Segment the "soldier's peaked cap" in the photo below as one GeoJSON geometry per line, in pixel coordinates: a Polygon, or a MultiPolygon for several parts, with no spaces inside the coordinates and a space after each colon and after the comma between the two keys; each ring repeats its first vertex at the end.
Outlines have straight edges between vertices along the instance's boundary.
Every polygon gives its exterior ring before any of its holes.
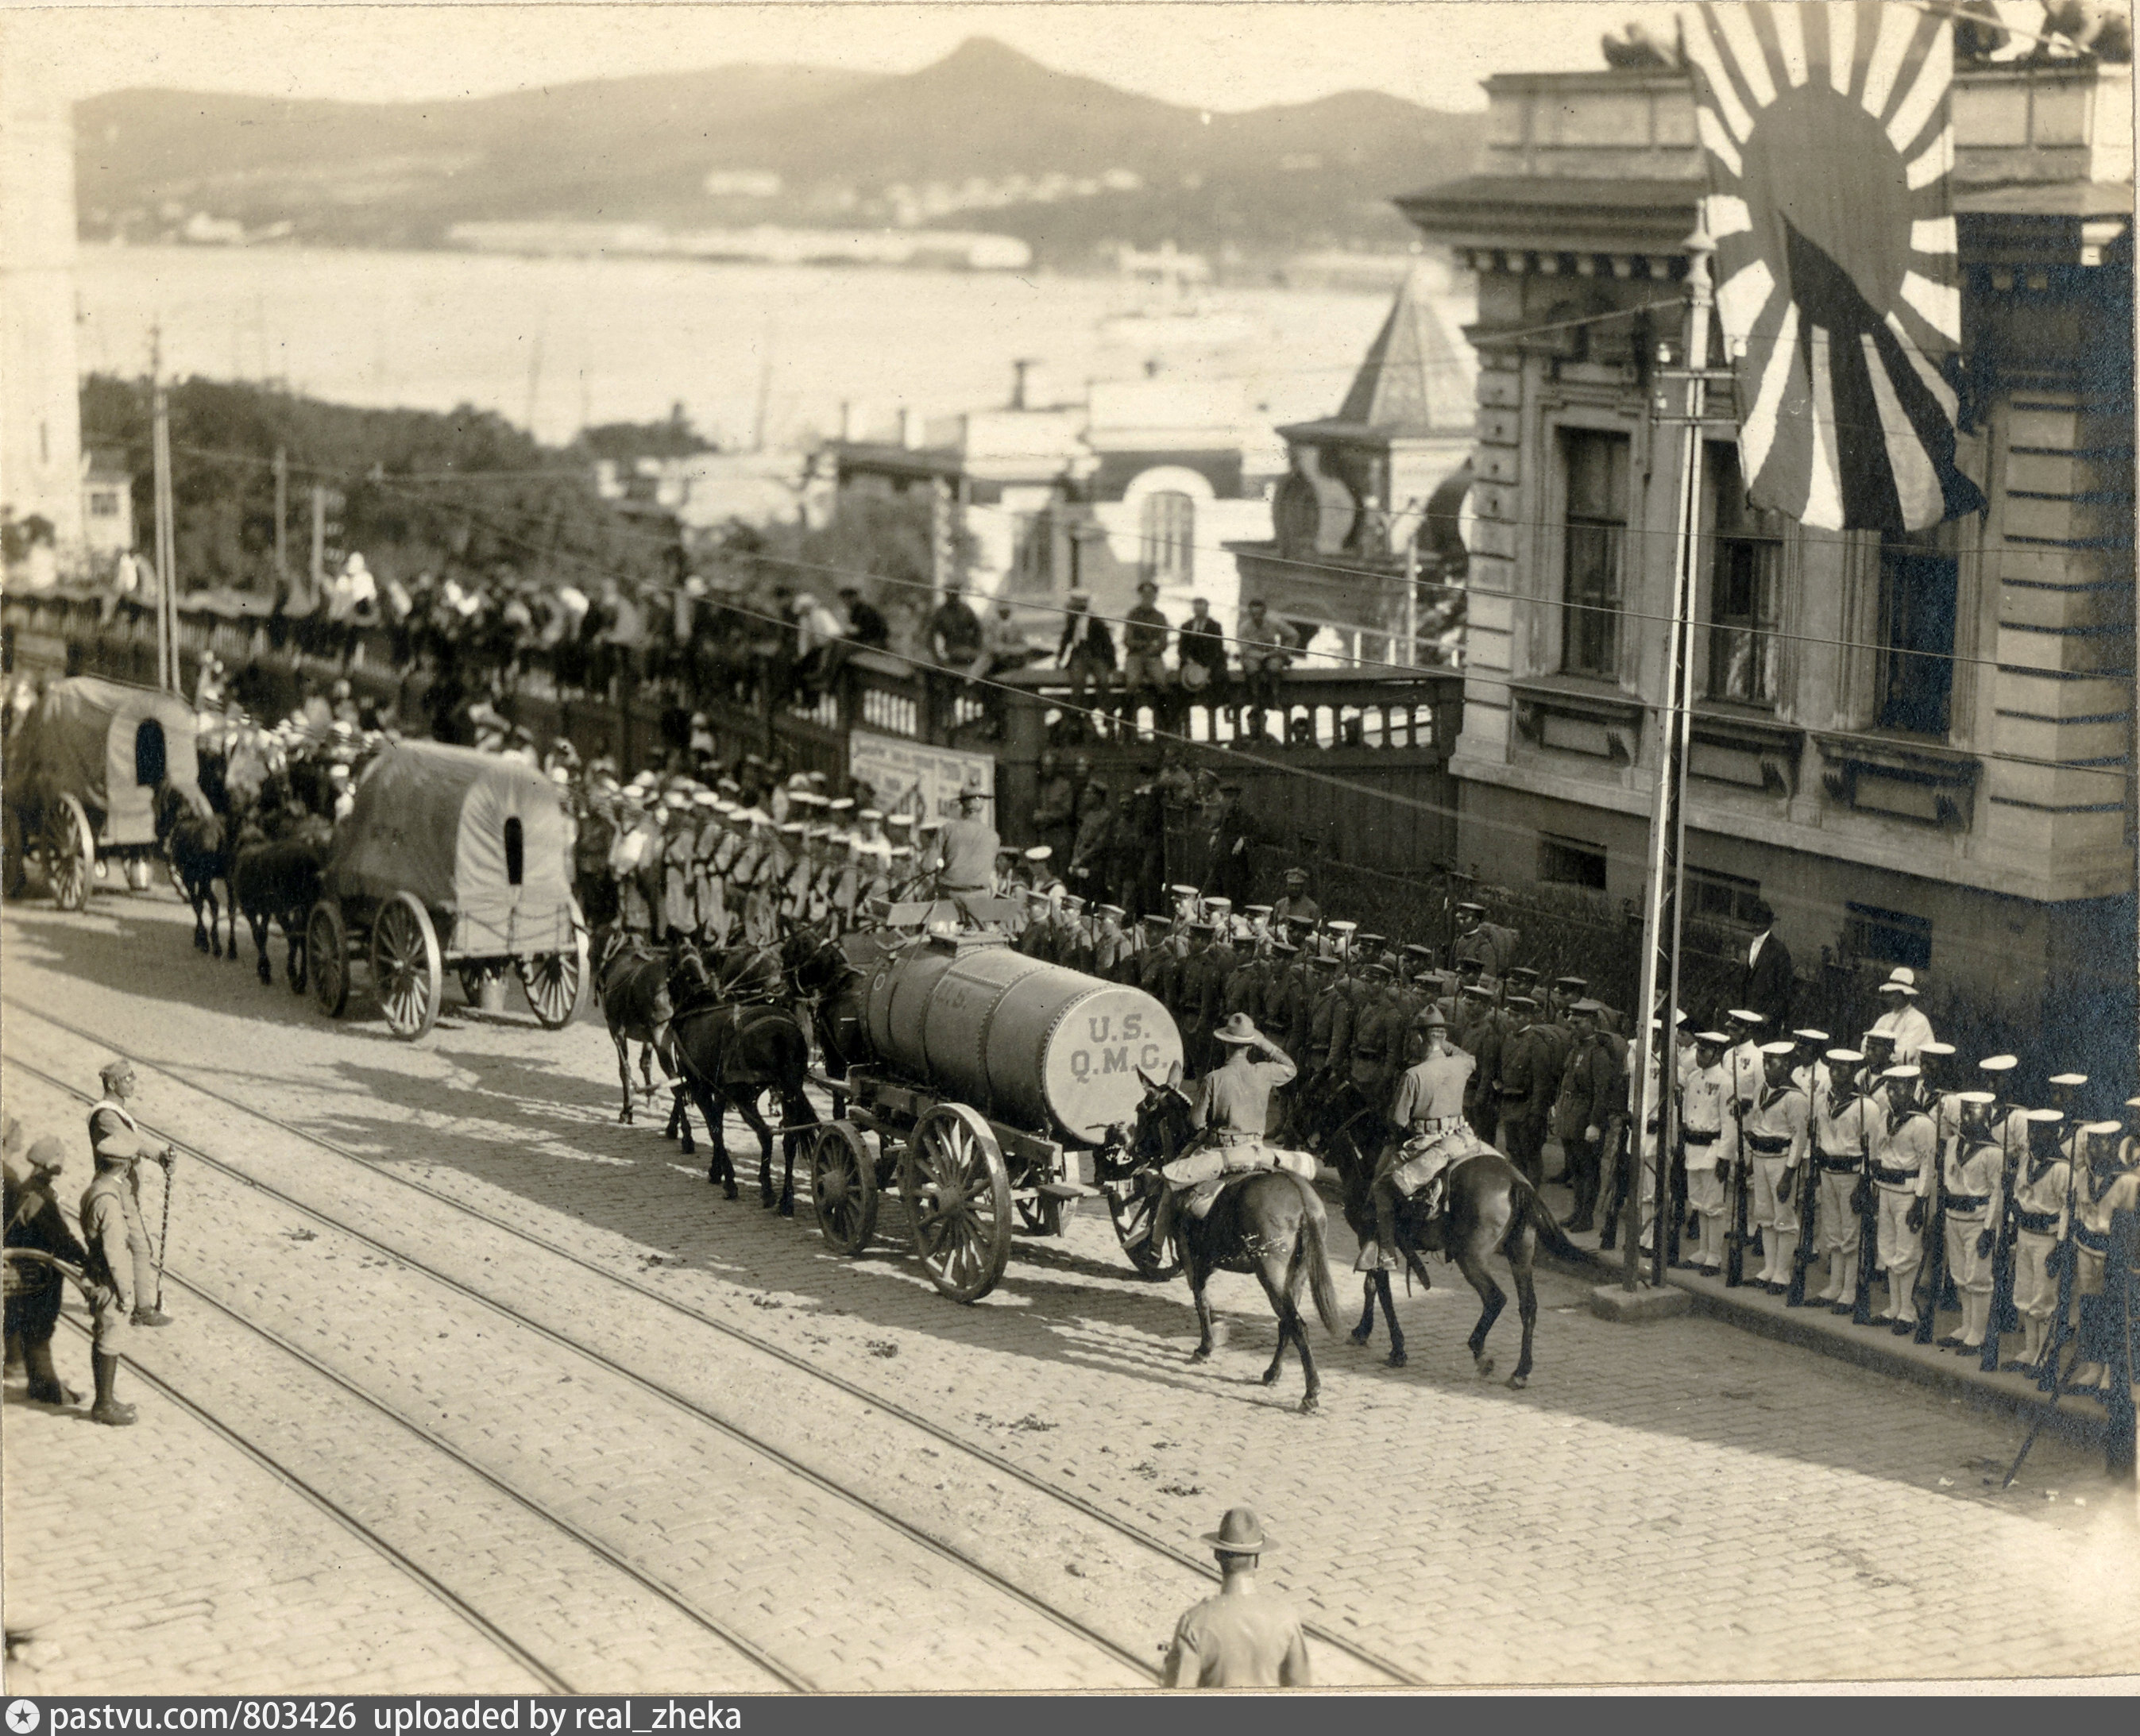
{"type": "Polygon", "coordinates": [[[2068,1072],[2051,1076],[2048,1081],[2050,1085],[2078,1088],[2088,1083],[2088,1076],[2079,1073],[2068,1072]]]}
{"type": "Polygon", "coordinates": [[[1194,885],[1185,884],[1172,884],[1168,888],[1169,894],[1176,898],[1194,898],[1200,895],[1200,889],[1194,885]]]}
{"type": "Polygon", "coordinates": [[[1051,859],[1053,853],[1051,845],[1042,844],[1031,846],[1023,851],[1025,860],[1036,862],[1044,862],[1051,859]]]}
{"type": "Polygon", "coordinates": [[[1348,919],[1338,919],[1329,921],[1327,925],[1332,932],[1342,937],[1352,935],[1357,932],[1358,928],[1357,923],[1348,919]]]}
{"type": "Polygon", "coordinates": [[[1587,978],[1572,975],[1563,975],[1555,979],[1553,986],[1558,989],[1568,993],[1579,994],[1588,988],[1587,978]]]}
{"type": "Polygon", "coordinates": [[[2065,1120],[2064,1111],[2055,1109],[2033,1109],[2027,1111],[2027,1118],[2030,1123],[2048,1125],[2054,1125],[2061,1123],[2065,1120]]]}
{"type": "Polygon", "coordinates": [[[1779,1057],[1795,1055],[1798,1046],[1794,1042],[1778,1040],[1760,1045],[1760,1052],[1765,1057],[1779,1057]]]}
{"type": "Polygon", "coordinates": [[[1979,1071],[1995,1074],[2011,1072],[2018,1067],[2018,1057],[2010,1054],[2000,1054],[1984,1058],[1977,1063],[1979,1071]]]}
{"type": "Polygon", "coordinates": [[[1811,1027],[1802,1027],[1794,1030],[1793,1036],[1802,1042],[1810,1044],[1827,1043],[1830,1039],[1828,1032],[1811,1027]]]}
{"type": "Polygon", "coordinates": [[[1454,909],[1460,913],[1468,913],[1482,916],[1485,912],[1485,906],[1476,902],[1469,900],[1458,903],[1454,909]]]}
{"type": "Polygon", "coordinates": [[[1288,883],[1296,882],[1304,883],[1309,877],[1308,871],[1304,867],[1296,866],[1288,868],[1285,870],[1284,878],[1288,883]]]}
{"type": "Polygon", "coordinates": [[[1696,1032],[1696,1041],[1699,1043],[1714,1047],[1721,1047],[1728,1044],[1729,1039],[1725,1033],[1711,1030],[1696,1032]]]}
{"type": "Polygon", "coordinates": [[[2105,1137],[2114,1135],[2123,1130],[2123,1124],[2118,1121],[2105,1120],[2086,1124],[2080,1131],[2093,1136],[2105,1137]]]}
{"type": "Polygon", "coordinates": [[[1536,969],[1529,967],[1517,967],[1510,969],[1507,973],[1509,979],[1533,983],[1538,980],[1539,973],[1536,969]]]}
{"type": "Polygon", "coordinates": [[[1765,1015],[1749,1009],[1738,1008],[1728,1010],[1726,1016],[1728,1021],[1752,1027],[1761,1025],[1767,1022],[1765,1015]]]}
{"type": "Polygon", "coordinates": [[[1894,1081],[1913,1081],[1921,1077],[1921,1069],[1912,1064],[1902,1064],[1885,1068],[1879,1076],[1883,1080],[1894,1081]]]}
{"type": "Polygon", "coordinates": [[[1823,1057],[1827,1061],[1840,1065],[1854,1066],[1862,1062],[1865,1058],[1862,1052],[1847,1048],[1838,1047],[1828,1050],[1823,1057]]]}
{"type": "Polygon", "coordinates": [[[1938,1057],[1952,1057],[1956,1052],[1954,1045],[1935,1042],[1927,1042],[1919,1045],[1919,1054],[1938,1057]]]}
{"type": "Polygon", "coordinates": [[[1460,992],[1464,998],[1481,1002],[1490,1002],[1493,993],[1481,984],[1466,984],[1460,992]]]}
{"type": "Polygon", "coordinates": [[[1995,1094],[1987,1091],[1972,1090],[1957,1093],[1957,1101],[1963,1104],[1979,1107],[1990,1105],[1997,1101],[1995,1094]]]}

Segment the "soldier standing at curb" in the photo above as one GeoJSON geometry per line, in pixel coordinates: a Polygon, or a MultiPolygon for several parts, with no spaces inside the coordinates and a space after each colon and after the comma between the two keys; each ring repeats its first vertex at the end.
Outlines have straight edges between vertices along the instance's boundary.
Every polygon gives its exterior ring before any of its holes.
{"type": "Polygon", "coordinates": [[[100,1147],[96,1153],[96,1174],[81,1199],[80,1217],[86,1248],[85,1280],[92,1314],[92,1364],[96,1396],[90,1415],[94,1422],[112,1426],[129,1426],[135,1421],[135,1407],[120,1402],[115,1396],[116,1374],[131,1320],[138,1318],[147,1301],[135,1287],[129,1219],[138,1215],[132,1204],[133,1171],[140,1155],[112,1144],[100,1147]]]}
{"type": "Polygon", "coordinates": [[[150,1159],[163,1165],[167,1189],[176,1152],[170,1147],[155,1148],[141,1134],[135,1119],[123,1106],[135,1096],[139,1085],[131,1063],[122,1057],[107,1062],[99,1073],[106,1096],[91,1109],[88,1133],[92,1150],[100,1163],[108,1157],[126,1160],[129,1165],[122,1205],[125,1246],[130,1259],[132,1325],[159,1327],[170,1323],[170,1317],[158,1308],[155,1253],[140,1210],[139,1171],[131,1167],[134,1159],[150,1159]]]}
{"type": "Polygon", "coordinates": [[[1182,1616],[1167,1654],[1163,1685],[1229,1688],[1312,1686],[1307,1647],[1298,1617],[1287,1600],[1258,1591],[1255,1579],[1260,1554],[1270,1546],[1253,1509],[1240,1506],[1228,1511],[1218,1532],[1205,1534],[1225,1577],[1220,1593],[1195,1605],[1182,1616]]]}
{"type": "Polygon", "coordinates": [[[1815,1299],[1830,1305],[1833,1312],[1848,1314],[1855,1309],[1862,1219],[1852,1202],[1863,1166],[1864,1155],[1885,1132],[1885,1118],[1873,1094],[1859,1089],[1857,1071],[1864,1061],[1861,1052],[1841,1047],[1829,1049],[1825,1055],[1827,1086],[1813,1101],[1814,1176],[1820,1190],[1816,1220],[1817,1250],[1827,1258],[1829,1276],[1815,1299]]]}

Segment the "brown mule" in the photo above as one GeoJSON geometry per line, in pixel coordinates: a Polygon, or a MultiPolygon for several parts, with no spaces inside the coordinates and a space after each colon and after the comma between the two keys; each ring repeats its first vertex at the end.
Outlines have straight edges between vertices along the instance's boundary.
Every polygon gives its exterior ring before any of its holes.
{"type": "MultiPolygon", "coordinates": [[[[1256,1276],[1279,1323],[1277,1346],[1262,1383],[1274,1385],[1282,1370],[1288,1342],[1298,1350],[1307,1387],[1298,1410],[1310,1415],[1319,1408],[1319,1381],[1299,1307],[1301,1284],[1305,1277],[1322,1325],[1334,1336],[1339,1329],[1338,1307],[1327,1263],[1324,1205],[1308,1183],[1287,1171],[1259,1171],[1229,1181],[1201,1221],[1181,1214],[1174,1229],[1190,1282],[1200,1327],[1200,1341],[1191,1360],[1207,1361],[1213,1351],[1214,1313],[1205,1289],[1213,1272],[1225,1271],[1256,1276]]],[[[1189,1101],[1172,1078],[1162,1084],[1146,1076],[1146,1096],[1140,1106],[1131,1150],[1156,1168],[1186,1146],[1190,1135],[1189,1101]]]]}

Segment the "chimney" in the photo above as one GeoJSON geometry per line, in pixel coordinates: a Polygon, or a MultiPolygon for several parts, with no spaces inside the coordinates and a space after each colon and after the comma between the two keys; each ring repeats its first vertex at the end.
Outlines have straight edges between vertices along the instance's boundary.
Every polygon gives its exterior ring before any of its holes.
{"type": "Polygon", "coordinates": [[[1014,377],[1009,409],[1021,411],[1028,409],[1028,389],[1029,372],[1035,364],[1032,358],[1018,358],[1013,361],[1014,377]]]}
{"type": "Polygon", "coordinates": [[[917,449],[923,444],[923,422],[919,412],[910,407],[902,407],[899,412],[899,444],[907,450],[917,449]]]}

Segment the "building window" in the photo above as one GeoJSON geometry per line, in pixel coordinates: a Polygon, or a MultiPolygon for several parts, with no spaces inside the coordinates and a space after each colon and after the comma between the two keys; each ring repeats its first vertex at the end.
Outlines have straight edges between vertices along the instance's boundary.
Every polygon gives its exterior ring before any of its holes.
{"type": "Polygon", "coordinates": [[[1889,533],[1882,542],[1877,719],[1879,727],[1944,738],[1950,732],[1959,562],[1952,550],[1950,524],[1915,533],[1889,533]]]}
{"type": "Polygon", "coordinates": [[[1195,502],[1189,494],[1177,491],[1157,491],[1146,497],[1142,508],[1141,557],[1141,576],[1166,586],[1185,585],[1193,581],[1193,539],[1195,523],[1195,502]]]}
{"type": "Polygon", "coordinates": [[[1779,516],[1755,510],[1747,502],[1735,446],[1718,442],[1709,446],[1706,462],[1713,537],[1708,651],[1708,695],[1711,699],[1771,707],[1778,701],[1779,601],[1783,545],[1779,516]]]}
{"type": "Polygon", "coordinates": [[[1756,928],[1761,926],[1755,914],[1761,903],[1759,881],[1719,872],[1688,868],[1684,874],[1684,915],[1698,919],[1723,921],[1756,928]]]}
{"type": "Polygon", "coordinates": [[[1618,675],[1620,611],[1627,512],[1630,441],[1622,434],[1570,429],[1562,434],[1567,481],[1562,668],[1567,673],[1612,679],[1618,675]]]}
{"type": "Polygon", "coordinates": [[[1852,902],[1847,904],[1843,950],[1849,956],[1887,966],[1906,966],[1920,970],[1930,968],[1931,952],[1931,924],[1918,916],[1852,902]]]}
{"type": "Polygon", "coordinates": [[[1543,883],[1572,885],[1603,892],[1607,885],[1607,855],[1603,848],[1574,840],[1544,834],[1539,840],[1538,877],[1543,883]]]}
{"type": "Polygon", "coordinates": [[[104,518],[117,517],[120,512],[119,498],[116,491],[100,489],[91,492],[89,499],[89,510],[91,517],[104,518]]]}

